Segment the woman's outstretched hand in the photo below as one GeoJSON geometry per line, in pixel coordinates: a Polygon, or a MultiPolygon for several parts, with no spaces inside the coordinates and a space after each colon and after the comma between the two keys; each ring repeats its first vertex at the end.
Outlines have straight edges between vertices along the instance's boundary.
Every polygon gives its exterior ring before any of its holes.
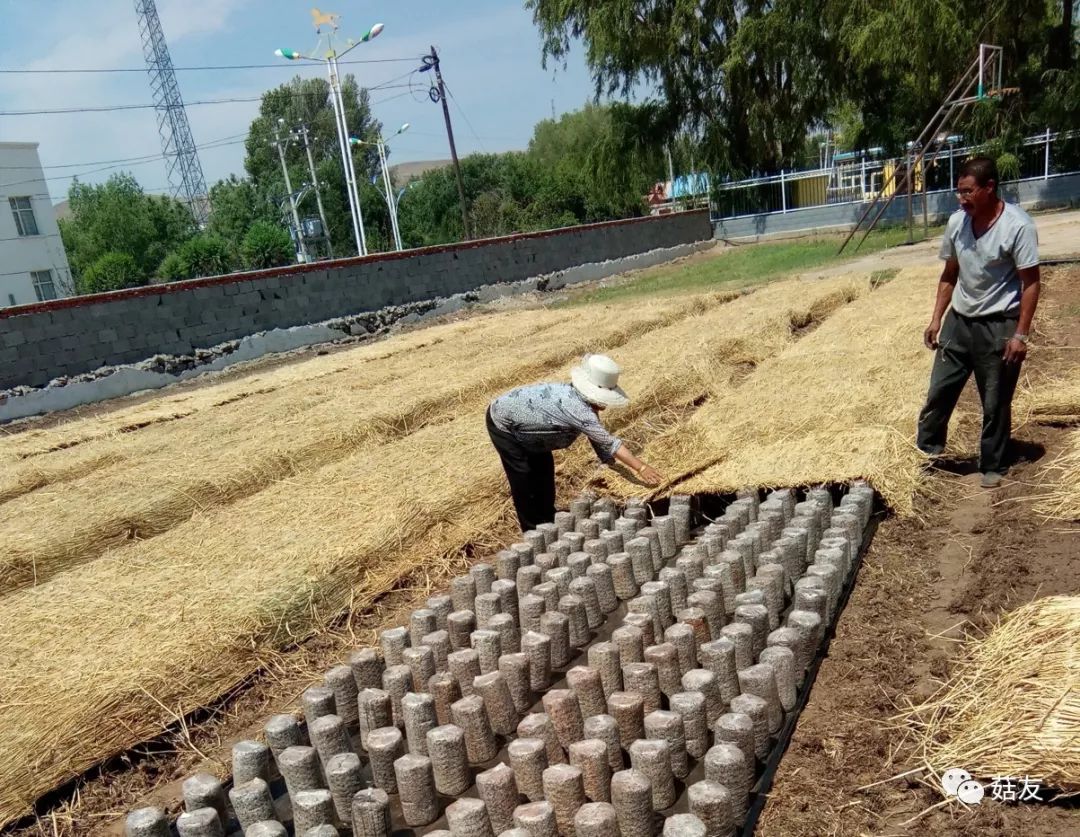
{"type": "Polygon", "coordinates": [[[663,477],[657,470],[646,464],[637,472],[640,479],[648,485],[653,487],[657,486],[663,482],[663,477]]]}

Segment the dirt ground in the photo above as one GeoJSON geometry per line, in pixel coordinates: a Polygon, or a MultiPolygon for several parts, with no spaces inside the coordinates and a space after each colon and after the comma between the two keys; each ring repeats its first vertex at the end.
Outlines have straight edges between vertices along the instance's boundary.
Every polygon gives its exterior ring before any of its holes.
{"type": "MultiPolygon", "coordinates": [[[[1080,585],[1080,524],[1039,520],[1029,509],[1045,483],[1040,474],[1063,446],[1066,429],[1029,424],[1014,429],[1017,462],[1000,490],[981,490],[973,459],[961,455],[945,462],[929,477],[915,520],[886,519],[876,534],[788,751],[782,760],[757,833],[770,837],[817,835],[1080,835],[1080,817],[1074,800],[1047,804],[1008,805],[988,799],[969,811],[957,802],[923,814],[944,797],[932,782],[917,775],[886,781],[920,765],[910,759],[910,744],[891,719],[911,703],[931,696],[947,678],[961,638],[980,635],[1004,613],[1043,595],[1076,594],[1080,585]]],[[[1080,374],[1080,267],[1046,270],[1044,300],[1066,315],[1045,326],[1024,372],[1028,383],[1037,387],[1051,377],[1080,374]]],[[[977,426],[958,427],[953,446],[965,452],[977,450],[977,426]]],[[[964,397],[975,399],[973,382],[964,397]]]]}
{"type": "MultiPolygon", "coordinates": [[[[884,780],[913,767],[889,721],[908,701],[931,695],[946,676],[959,638],[992,624],[1001,613],[1040,595],[1076,592],[1080,569],[1080,525],[1039,522],[1029,511],[1042,469],[1061,448],[1064,429],[1029,425],[1016,429],[1021,457],[1004,487],[991,493],[980,489],[970,461],[958,458],[930,477],[915,520],[886,520],[879,529],[790,747],[782,762],[758,831],[764,835],[971,834],[1080,835],[1080,816],[1064,805],[1008,807],[988,801],[971,813],[951,806],[917,817],[942,797],[917,781],[901,779],[858,792],[859,787],[884,780]]],[[[225,775],[232,742],[257,735],[269,714],[287,710],[310,683],[310,673],[339,659],[343,649],[372,641],[374,628],[422,596],[406,581],[369,612],[308,642],[286,657],[267,659],[261,676],[194,718],[178,719],[156,740],[105,765],[41,803],[42,816],[7,832],[14,835],[121,834],[123,812],[138,804],[157,804],[177,812],[181,780],[200,768],[225,775]]],[[[1051,334],[1041,335],[1024,374],[1030,385],[1079,368],[1080,333],[1080,267],[1050,269],[1044,297],[1072,315],[1051,334]]],[[[957,427],[956,448],[973,451],[977,427],[957,427]]]]}

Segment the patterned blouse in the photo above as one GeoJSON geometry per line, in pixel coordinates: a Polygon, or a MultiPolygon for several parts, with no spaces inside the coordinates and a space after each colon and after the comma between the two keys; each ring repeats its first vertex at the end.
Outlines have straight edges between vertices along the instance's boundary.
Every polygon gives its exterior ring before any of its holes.
{"type": "Polygon", "coordinates": [[[605,429],[589,404],[572,385],[563,383],[540,383],[514,389],[496,398],[489,407],[492,420],[497,428],[511,435],[528,450],[537,452],[568,448],[581,433],[586,435],[600,460],[608,464],[623,442],[605,429]]]}

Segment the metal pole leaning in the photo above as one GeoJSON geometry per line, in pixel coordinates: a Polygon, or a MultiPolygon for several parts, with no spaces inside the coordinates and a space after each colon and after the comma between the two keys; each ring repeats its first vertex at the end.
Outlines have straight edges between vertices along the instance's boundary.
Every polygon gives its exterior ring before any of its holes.
{"type": "Polygon", "coordinates": [[[284,150],[278,128],[276,125],[274,131],[274,145],[278,153],[282,169],[295,231],[297,247],[298,261],[306,263],[309,259],[303,237],[303,232],[300,222],[297,208],[295,195],[292,189],[291,181],[286,162],[284,150]]]}
{"type": "Polygon", "coordinates": [[[311,150],[308,127],[305,123],[300,128],[304,143],[312,184],[316,197],[317,205],[330,258],[333,259],[333,248],[323,202],[321,196],[321,191],[311,150]]]}
{"type": "MultiPolygon", "coordinates": [[[[975,60],[954,84],[942,105],[938,109],[930,121],[924,128],[915,142],[916,146],[923,144],[928,134],[932,136],[938,125],[946,118],[946,108],[950,117],[957,104],[953,102],[957,93],[967,82],[969,88],[971,84],[970,78],[974,72],[978,78],[979,61],[975,60]]],[[[883,194],[895,181],[896,168],[882,185],[881,189],[864,209],[857,222],[849,232],[837,252],[842,253],[868,216],[877,208],[883,194]]],[[[856,248],[860,247],[868,234],[873,228],[893,199],[891,194],[884,207],[880,209],[856,248]]]]}

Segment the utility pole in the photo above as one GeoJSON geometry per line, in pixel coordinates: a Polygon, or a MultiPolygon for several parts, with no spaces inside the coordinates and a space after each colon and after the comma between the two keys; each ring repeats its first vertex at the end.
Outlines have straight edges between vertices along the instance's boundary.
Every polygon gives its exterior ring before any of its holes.
{"type": "Polygon", "coordinates": [[[463,223],[464,236],[465,240],[471,239],[465,194],[461,172],[454,139],[450,114],[446,98],[444,81],[441,74],[440,61],[435,47],[432,45],[430,55],[424,57],[421,72],[434,69],[437,85],[431,88],[429,95],[432,100],[441,104],[456,178],[463,223]]]}
{"type": "Polygon", "coordinates": [[[308,258],[297,208],[289,174],[286,163],[283,144],[279,132],[279,126],[275,126],[274,131],[275,140],[274,144],[278,152],[282,168],[294,225],[298,247],[298,261],[307,262],[308,258]]]}
{"type": "Polygon", "coordinates": [[[317,176],[310,145],[308,127],[305,123],[300,125],[300,132],[303,140],[310,172],[312,186],[315,192],[317,205],[330,258],[333,259],[333,249],[325,212],[321,196],[320,187],[317,176]]]}

